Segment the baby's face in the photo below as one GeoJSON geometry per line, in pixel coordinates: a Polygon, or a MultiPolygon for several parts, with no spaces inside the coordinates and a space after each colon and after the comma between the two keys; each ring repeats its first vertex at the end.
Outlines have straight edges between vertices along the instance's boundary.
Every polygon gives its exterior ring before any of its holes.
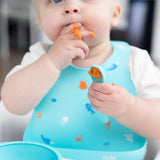
{"type": "Polygon", "coordinates": [[[95,33],[95,37],[90,40],[84,39],[89,46],[97,44],[106,39],[109,39],[110,31],[112,25],[116,25],[114,24],[115,18],[115,11],[119,9],[117,6],[120,7],[117,2],[117,0],[37,0],[38,6],[38,16],[40,24],[42,28],[48,37],[53,41],[58,37],[64,28],[73,23],[81,23],[82,27],[82,29],[85,29],[95,33]]]}

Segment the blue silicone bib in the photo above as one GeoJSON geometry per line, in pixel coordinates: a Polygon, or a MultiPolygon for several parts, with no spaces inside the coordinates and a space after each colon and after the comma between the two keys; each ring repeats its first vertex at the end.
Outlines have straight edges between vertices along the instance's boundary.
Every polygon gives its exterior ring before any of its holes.
{"type": "MultiPolygon", "coordinates": [[[[146,139],[137,134],[128,128],[120,124],[113,118],[98,112],[92,107],[87,97],[88,89],[92,82],[92,78],[88,74],[89,69],[85,68],[78,68],[72,65],[70,65],[62,71],[59,78],[55,84],[46,95],[35,109],[31,120],[24,135],[24,141],[33,141],[47,144],[59,150],[63,157],[78,160],[110,160],[111,158],[117,160],[142,160],[146,149],[146,139]]],[[[135,88],[131,80],[127,65],[131,53],[129,44],[122,42],[111,42],[113,49],[112,55],[105,63],[99,66],[103,69],[104,78],[102,82],[114,83],[116,85],[120,85],[127,89],[129,93],[137,96],[135,88]]]]}

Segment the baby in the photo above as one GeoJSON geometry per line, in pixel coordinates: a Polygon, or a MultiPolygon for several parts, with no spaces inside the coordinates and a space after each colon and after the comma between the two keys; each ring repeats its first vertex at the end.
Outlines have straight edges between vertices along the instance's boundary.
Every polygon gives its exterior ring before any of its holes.
{"type": "MultiPolygon", "coordinates": [[[[147,52],[138,48],[131,46],[124,42],[114,42],[110,41],[110,31],[112,27],[116,27],[119,23],[121,15],[121,7],[118,0],[34,0],[38,21],[43,30],[50,40],[54,42],[51,46],[46,44],[38,43],[30,47],[30,52],[26,53],[20,65],[16,66],[7,76],[3,85],[1,93],[2,100],[6,108],[11,112],[17,114],[25,114],[35,108],[32,119],[24,135],[24,140],[45,143],[54,147],[72,149],[72,152],[63,150],[62,152],[67,158],[84,159],[83,152],[86,158],[87,152],[82,150],[107,151],[122,151],[140,149],[134,146],[141,146],[145,148],[146,144],[145,138],[160,139],[160,105],[160,71],[155,66],[149,57],[147,52]],[[91,78],[88,74],[89,67],[94,64],[102,67],[105,71],[106,76],[105,83],[92,82],[91,78]],[[78,29],[78,34],[72,34],[76,26],[78,29]],[[86,87],[80,87],[82,81],[86,87]],[[73,149],[79,149],[80,153],[73,149]]],[[[89,152],[87,159],[105,159],[105,153],[96,158],[97,154],[89,152]]],[[[130,152],[128,159],[138,159],[138,155],[130,152]]],[[[139,157],[142,159],[144,154],[139,157]]],[[[118,158],[120,155],[114,155],[118,158]]]]}

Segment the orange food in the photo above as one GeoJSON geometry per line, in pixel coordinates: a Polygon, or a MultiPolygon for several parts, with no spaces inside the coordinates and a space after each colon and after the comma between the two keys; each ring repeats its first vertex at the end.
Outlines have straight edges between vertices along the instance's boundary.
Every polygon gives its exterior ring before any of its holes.
{"type": "Polygon", "coordinates": [[[95,37],[95,35],[93,32],[91,33],[90,34],[91,37],[95,37]]]}
{"type": "Polygon", "coordinates": [[[70,34],[74,34],[77,38],[81,40],[81,34],[80,34],[78,29],[74,29],[70,31],[70,34]]]}
{"type": "Polygon", "coordinates": [[[74,34],[77,38],[81,40],[81,34],[79,33],[80,29],[79,30],[80,26],[79,28],[78,24],[75,24],[74,29],[70,31],[70,34],[74,34]]]}
{"type": "Polygon", "coordinates": [[[99,69],[97,68],[99,67],[91,67],[91,69],[88,73],[89,75],[94,77],[94,78],[98,79],[102,78],[102,75],[99,69]]]}
{"type": "MultiPolygon", "coordinates": [[[[74,29],[70,31],[70,34],[74,34],[77,38],[81,40],[82,38],[81,34],[78,32],[81,31],[80,26],[77,24],[75,24],[74,29]]],[[[95,34],[94,33],[90,33],[90,34],[91,37],[95,37],[95,34]]]]}
{"type": "Polygon", "coordinates": [[[74,27],[74,29],[79,29],[80,28],[78,24],[75,24],[74,27]]]}

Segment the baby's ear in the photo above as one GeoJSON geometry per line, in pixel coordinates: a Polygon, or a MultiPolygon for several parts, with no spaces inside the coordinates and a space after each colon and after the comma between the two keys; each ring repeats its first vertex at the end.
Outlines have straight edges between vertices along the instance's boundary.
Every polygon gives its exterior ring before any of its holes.
{"type": "Polygon", "coordinates": [[[112,28],[113,27],[119,26],[118,25],[120,21],[122,10],[121,6],[118,2],[118,4],[116,4],[113,14],[111,24],[112,28]]]}

